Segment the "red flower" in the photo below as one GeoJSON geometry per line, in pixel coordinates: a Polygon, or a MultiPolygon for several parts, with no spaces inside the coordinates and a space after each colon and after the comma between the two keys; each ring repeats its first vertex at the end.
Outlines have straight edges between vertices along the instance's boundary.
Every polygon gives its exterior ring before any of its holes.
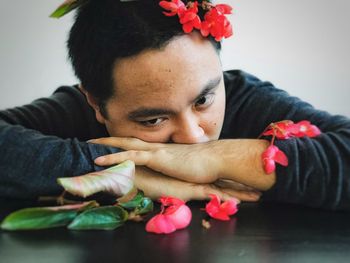
{"type": "Polygon", "coordinates": [[[227,201],[226,201],[221,204],[220,198],[216,195],[214,194],[210,194],[211,200],[211,201],[207,203],[205,209],[208,214],[213,218],[220,220],[230,220],[229,215],[231,215],[235,214],[238,210],[237,206],[237,202],[235,199],[231,199],[227,201]]]}
{"type": "Polygon", "coordinates": [[[298,130],[295,134],[294,133],[295,137],[305,137],[303,136],[311,137],[315,137],[321,134],[321,132],[317,126],[311,124],[309,121],[304,120],[302,121],[301,121],[294,125],[296,125],[298,129],[298,130]]]}
{"type": "Polygon", "coordinates": [[[187,205],[185,205],[185,202],[177,198],[171,197],[163,197],[159,199],[162,205],[162,209],[160,213],[149,220],[146,225],[146,231],[155,233],[160,234],[164,233],[165,234],[171,233],[177,230],[177,229],[181,229],[187,227],[192,219],[192,215],[191,211],[187,205]]]}
{"type": "Polygon", "coordinates": [[[167,16],[173,16],[178,15],[181,24],[185,33],[189,33],[193,31],[194,28],[200,30],[202,35],[206,38],[209,34],[217,40],[215,41],[219,41],[223,38],[227,38],[233,35],[232,27],[229,21],[225,15],[227,14],[231,14],[232,9],[229,5],[221,4],[213,6],[209,1],[202,1],[200,6],[201,6],[203,10],[207,11],[204,17],[203,23],[198,15],[198,1],[189,1],[186,6],[181,0],[177,0],[165,1],[159,1],[159,5],[166,10],[162,13],[167,16]]]}
{"type": "Polygon", "coordinates": [[[224,4],[220,4],[213,7],[205,14],[204,19],[204,20],[201,25],[201,34],[205,37],[209,35],[209,34],[214,37],[216,41],[220,41],[223,37],[227,38],[233,35],[232,28],[232,27],[229,21],[226,17],[225,14],[231,14],[232,8],[229,6],[224,4]]]}
{"type": "Polygon", "coordinates": [[[267,129],[263,134],[263,135],[268,136],[270,135],[275,136],[279,139],[288,139],[292,137],[305,137],[303,136],[311,137],[315,137],[322,133],[321,132],[315,125],[313,125],[308,121],[304,120],[297,123],[296,124],[292,121],[288,120],[283,120],[285,121],[282,121],[270,124],[267,129]]]}
{"type": "Polygon", "coordinates": [[[198,15],[197,16],[198,10],[198,3],[197,1],[193,3],[191,7],[187,9],[181,10],[178,13],[178,15],[180,19],[180,22],[183,26],[183,30],[185,33],[189,33],[193,31],[193,28],[200,29],[201,27],[201,21],[198,15]]]}
{"type": "Polygon", "coordinates": [[[270,135],[275,136],[279,139],[289,139],[290,137],[294,137],[294,134],[298,132],[299,130],[298,126],[295,125],[293,121],[287,120],[286,120],[270,124],[267,129],[263,134],[263,135],[268,136],[270,135]]]}
{"type": "Polygon", "coordinates": [[[275,171],[275,162],[276,162],[284,166],[288,166],[288,159],[284,152],[280,150],[277,146],[273,145],[271,145],[263,152],[262,157],[265,173],[270,174],[275,171]]]}
{"type": "Polygon", "coordinates": [[[183,10],[186,10],[186,6],[185,5],[181,0],[171,0],[171,2],[165,1],[160,1],[159,4],[162,8],[166,9],[169,12],[163,12],[164,15],[169,16],[174,16],[176,15],[183,10]]]}

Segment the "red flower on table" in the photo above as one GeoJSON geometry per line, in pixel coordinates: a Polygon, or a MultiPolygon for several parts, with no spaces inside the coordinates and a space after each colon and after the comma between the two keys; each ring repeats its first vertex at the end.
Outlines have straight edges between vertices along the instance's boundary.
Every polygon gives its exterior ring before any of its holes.
{"type": "Polygon", "coordinates": [[[225,221],[230,219],[230,217],[229,216],[234,214],[238,212],[237,202],[235,199],[231,199],[221,203],[220,199],[217,195],[213,194],[208,195],[211,197],[211,201],[207,203],[205,209],[209,216],[216,219],[225,221]]]}
{"type": "Polygon", "coordinates": [[[162,205],[160,214],[157,215],[150,219],[146,225],[146,231],[155,233],[160,234],[168,234],[173,232],[178,229],[182,229],[188,226],[192,218],[192,214],[190,209],[185,203],[185,202],[180,199],[173,197],[163,197],[159,199],[162,205]]]}

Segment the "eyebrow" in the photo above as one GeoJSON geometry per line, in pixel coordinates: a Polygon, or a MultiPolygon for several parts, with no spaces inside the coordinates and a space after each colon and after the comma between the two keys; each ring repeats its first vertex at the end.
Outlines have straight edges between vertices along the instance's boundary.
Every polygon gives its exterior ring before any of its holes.
{"type": "Polygon", "coordinates": [[[223,76],[219,76],[215,78],[208,81],[200,93],[192,102],[193,103],[194,103],[212,91],[216,88],[217,88],[221,81],[222,77],[223,76]]]}
{"type": "MultiPolygon", "coordinates": [[[[169,115],[174,115],[177,113],[173,110],[172,110],[164,108],[151,108],[141,107],[129,113],[128,114],[128,119],[133,120],[140,118],[145,118],[154,116],[169,115]]],[[[208,81],[203,88],[200,93],[192,102],[193,103],[197,101],[201,98],[217,88],[221,81],[222,77],[223,76],[219,76],[215,78],[208,81]]]]}

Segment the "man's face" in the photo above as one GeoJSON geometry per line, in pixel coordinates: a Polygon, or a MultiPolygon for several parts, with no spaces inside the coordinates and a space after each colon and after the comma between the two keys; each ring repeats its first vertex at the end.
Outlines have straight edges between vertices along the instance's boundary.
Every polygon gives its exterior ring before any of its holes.
{"type": "Polygon", "coordinates": [[[115,66],[113,75],[116,88],[114,96],[107,101],[106,109],[109,118],[105,118],[97,111],[97,119],[106,126],[110,136],[123,137],[133,137],[150,142],[199,143],[218,139],[222,127],[225,109],[225,91],[221,66],[219,58],[211,43],[207,40],[203,40],[198,34],[184,35],[172,41],[162,50],[149,50],[135,56],[119,60],[115,66]]]}

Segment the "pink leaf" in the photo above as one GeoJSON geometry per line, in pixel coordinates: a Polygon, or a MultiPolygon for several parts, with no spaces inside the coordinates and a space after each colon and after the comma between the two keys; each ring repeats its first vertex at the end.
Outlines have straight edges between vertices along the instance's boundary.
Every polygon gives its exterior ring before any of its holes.
{"type": "Polygon", "coordinates": [[[135,164],[131,161],[125,161],[125,162],[102,171],[89,173],[85,175],[81,176],[65,178],[58,178],[58,183],[63,186],[64,189],[71,194],[80,196],[84,198],[91,195],[102,191],[107,192],[116,196],[121,196],[126,194],[133,188],[133,184],[135,169],[135,164]]]}

